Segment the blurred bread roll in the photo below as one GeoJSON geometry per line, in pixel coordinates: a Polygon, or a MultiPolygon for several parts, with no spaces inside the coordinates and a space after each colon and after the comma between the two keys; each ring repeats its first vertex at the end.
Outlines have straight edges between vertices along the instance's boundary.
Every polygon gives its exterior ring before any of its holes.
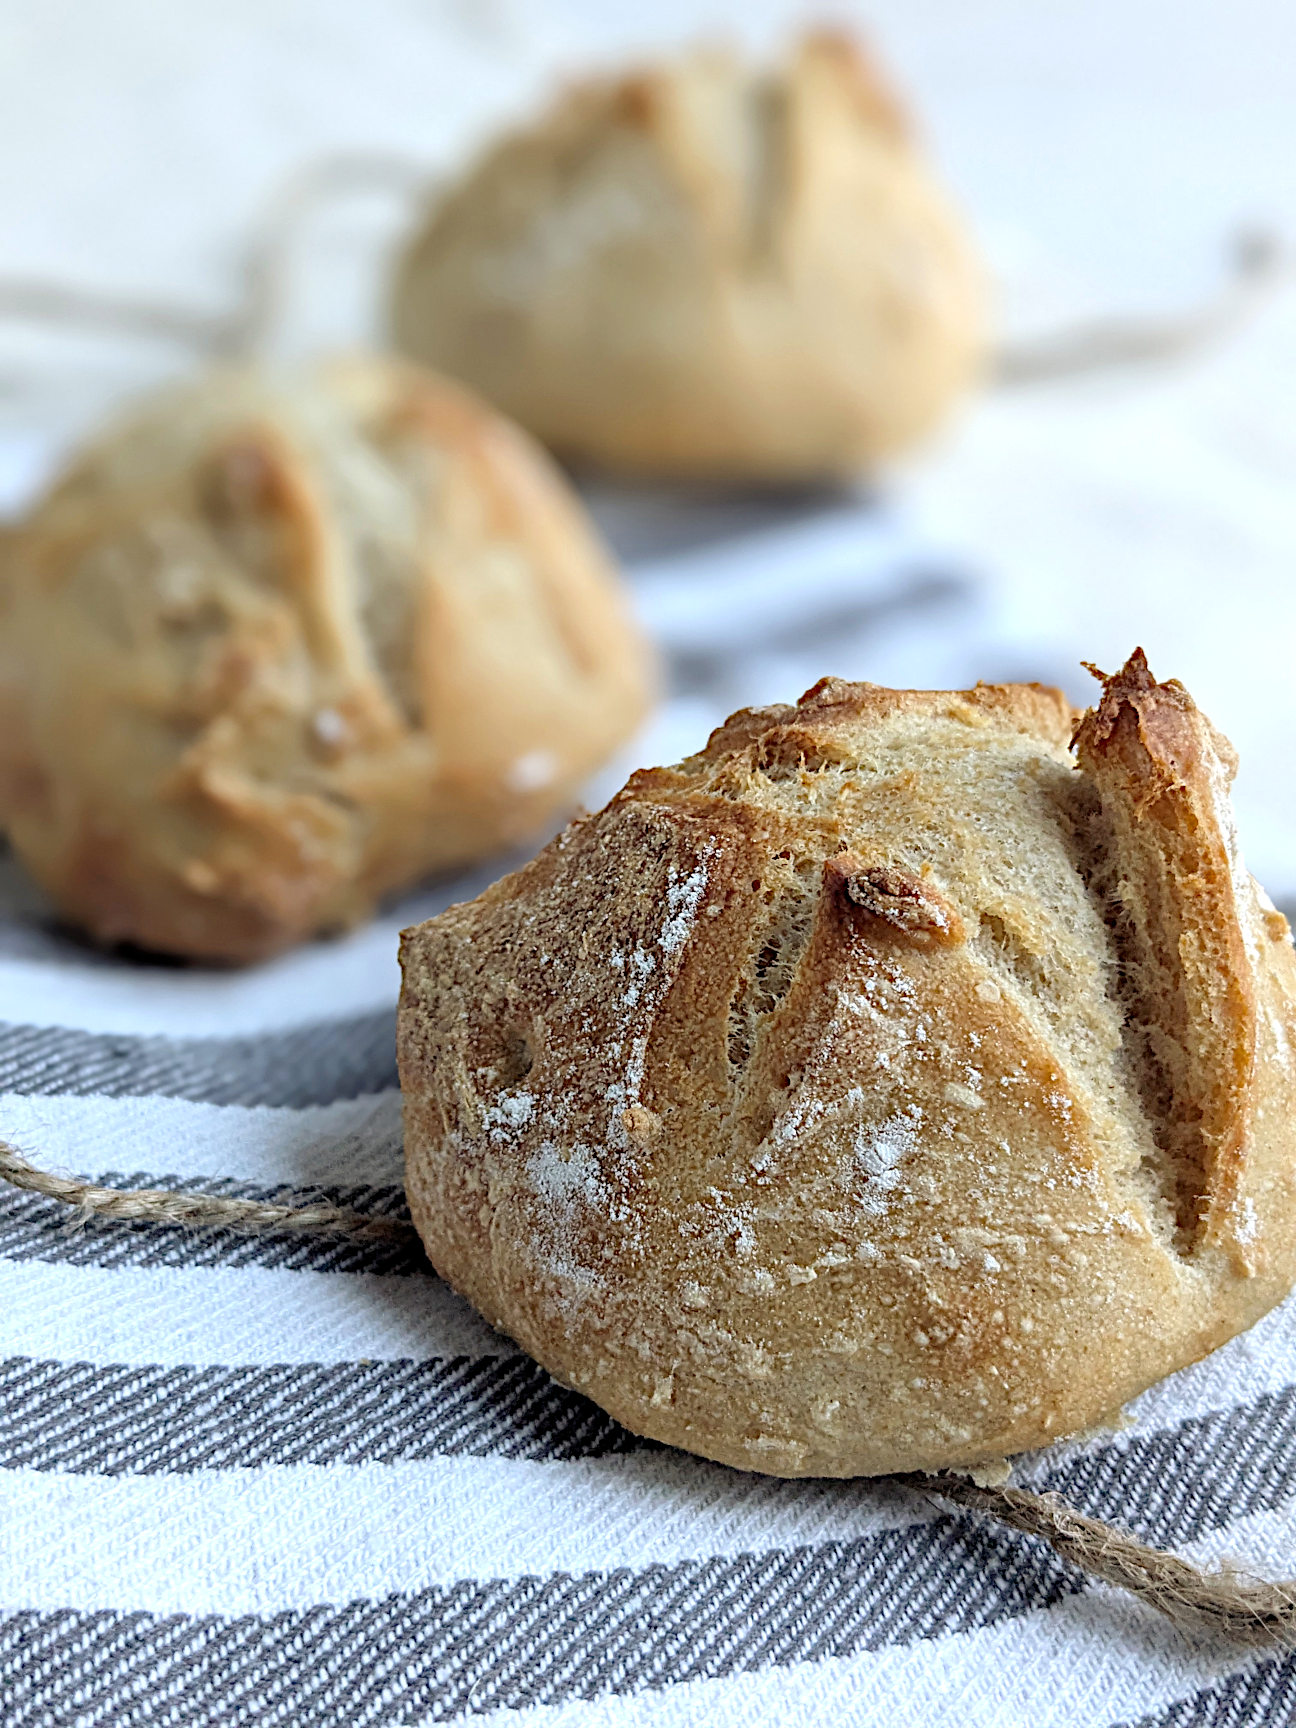
{"type": "Polygon", "coordinates": [[[844,36],[817,33],[769,72],[714,49],[570,90],[540,120],[490,148],[431,210],[397,265],[391,319],[398,347],[469,382],[567,459],[627,475],[782,484],[855,476],[927,434],[977,376],[985,340],[980,270],[971,243],[912,141],[904,116],[870,62],[844,36]]]}
{"type": "Polygon", "coordinates": [[[386,892],[507,847],[568,806],[583,779],[626,738],[646,709],[650,665],[611,564],[568,485],[530,439],[456,385],[403,363],[361,358],[285,378],[231,368],[163,393],[126,414],[86,447],[5,545],[0,589],[0,816],[14,848],[65,916],[98,939],[215,961],[248,961],[364,918],[386,892]]]}
{"type": "Polygon", "coordinates": [[[739,713],[678,767],[639,772],[604,810],[575,824],[524,870],[406,934],[399,1038],[410,1208],[436,1268],[495,1325],[634,1431],[742,1468],[788,1476],[869,1474],[981,1464],[1099,1424],[1154,1381],[1213,1350],[1285,1297],[1296,1277],[1296,965],[1288,926],[1242,867],[1228,803],[1234,756],[1178,683],[1156,683],[1137,654],[1081,719],[1057,690],[1018,685],[923,693],[825,681],[794,706],[739,713]]]}

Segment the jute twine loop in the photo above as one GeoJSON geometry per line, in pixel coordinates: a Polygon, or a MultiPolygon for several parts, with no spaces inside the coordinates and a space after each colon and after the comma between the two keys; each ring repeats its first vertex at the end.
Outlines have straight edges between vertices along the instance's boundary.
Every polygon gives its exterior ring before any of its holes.
{"type": "MultiPolygon", "coordinates": [[[[1207,1572],[1171,1554],[1143,1544],[1126,1531],[1080,1513],[1056,1495],[1011,1487],[980,1486],[957,1474],[906,1473],[887,1479],[932,1501],[993,1518],[1016,1531],[1045,1541],[1067,1562],[1092,1577],[1130,1593],[1185,1629],[1258,1642],[1296,1645],[1296,1584],[1249,1578],[1227,1568],[1207,1572]]],[[[41,1170],[9,1143],[0,1140],[0,1176],[13,1186],[63,1203],[86,1219],[199,1228],[229,1228],[246,1232],[304,1231],[420,1245],[412,1225],[324,1203],[295,1207],[220,1196],[200,1196],[155,1189],[117,1190],[41,1170]]]]}

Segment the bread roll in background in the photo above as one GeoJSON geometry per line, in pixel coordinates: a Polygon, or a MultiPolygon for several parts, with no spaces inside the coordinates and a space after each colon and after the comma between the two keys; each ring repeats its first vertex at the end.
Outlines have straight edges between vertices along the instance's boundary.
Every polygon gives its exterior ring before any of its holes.
{"type": "Polygon", "coordinates": [[[406,364],[359,358],[288,378],[242,369],[217,372],[153,398],[103,431],[4,545],[0,583],[0,816],[14,848],[62,912],[96,939],[215,961],[249,961],[364,917],[387,891],[500,850],[567,808],[585,777],[627,737],[646,709],[650,664],[611,564],[565,480],[530,439],[459,387],[406,364]]]}
{"type": "Polygon", "coordinates": [[[1288,929],[1241,865],[1228,802],[1233,754],[1178,683],[1156,683],[1136,654],[1082,719],[1059,692],[1031,684],[921,693],[825,680],[794,706],[738,713],[685,763],[636,774],[605,809],[574,824],[526,868],[406,935],[399,1039],[410,1207],[434,1264],[490,1321],[634,1431],[746,1469],[787,1476],[868,1474],[975,1464],[1043,1445],[1113,1417],[1125,1400],[1249,1326],[1287,1293],[1296,1277],[1296,962],[1288,929]]]}
{"type": "Polygon", "coordinates": [[[787,483],[854,477],[923,437],[977,377],[986,338],[981,275],[971,243],[913,143],[905,117],[873,66],[845,36],[813,33],[771,71],[714,49],[569,90],[541,119],[490,148],[433,207],[397,265],[391,323],[399,348],[468,381],[568,460],[632,476],[787,483]]]}

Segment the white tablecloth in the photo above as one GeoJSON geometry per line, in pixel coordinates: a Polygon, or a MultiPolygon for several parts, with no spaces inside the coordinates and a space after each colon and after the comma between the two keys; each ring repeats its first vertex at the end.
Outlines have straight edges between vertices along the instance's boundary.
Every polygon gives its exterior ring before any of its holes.
{"type": "MultiPolygon", "coordinates": [[[[1296,1706],[1296,1662],[1183,1638],[1116,1593],[1090,1587],[1036,1544],[952,1519],[879,1483],[772,1482],[641,1444],[523,1359],[410,1255],[382,1247],[111,1225],[72,1232],[54,1204],[0,1194],[0,1670],[7,1728],[202,1728],[229,1721],[306,1728],[396,1728],[482,1713],[505,1724],[912,1724],[914,1728],[1272,1722],[1296,1706]]],[[[194,1186],[251,1195],[307,1190],[385,1212],[400,1208],[400,1121],[392,1038],[398,926],[476,890],[492,871],[431,889],[354,935],[236,975],[133,964],[96,957],[59,932],[12,860],[0,882],[0,1129],[39,1160],[118,1185],[194,1186]]],[[[898,675],[921,662],[958,681],[976,656],[1008,655],[953,561],[871,510],[837,503],[776,525],[676,511],[671,529],[706,542],[637,564],[639,604],[667,650],[676,691],[639,745],[653,757],[696,745],[719,704],[801,686],[831,639],[845,671],[862,655],[898,675]]],[[[1019,1476],[1202,1558],[1231,1555],[1281,1574],[1296,1540],[1296,1304],[1138,1402],[1129,1429],[1019,1465],[1019,1476]]],[[[628,545],[662,530],[655,511],[603,498],[600,509],[628,545]]]]}

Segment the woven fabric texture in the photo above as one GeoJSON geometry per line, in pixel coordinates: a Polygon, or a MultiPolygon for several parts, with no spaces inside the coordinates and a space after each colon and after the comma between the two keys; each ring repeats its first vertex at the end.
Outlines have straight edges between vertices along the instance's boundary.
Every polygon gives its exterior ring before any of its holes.
{"type": "MultiPolygon", "coordinates": [[[[1296,1658],[1188,1639],[1117,1593],[1093,1587],[1037,1544],[931,1507],[882,1482],[779,1482],[726,1470],[638,1440],[539,1370],[449,1292],[418,1256],[397,1245],[94,1224],[74,1228],[54,1203],[15,1191],[0,1193],[0,1711],[5,1728],[395,1728],[482,1717],[508,1725],[993,1728],[1249,1728],[1296,1717],[1296,1658]]],[[[322,1196],[362,1210],[402,1214],[400,1113],[393,1054],[396,929],[484,881],[449,883],[349,938],[234,976],[102,958],[58,930],[10,860],[0,860],[0,1132],[38,1162],[117,1186],[159,1186],[272,1198],[322,1196]]],[[[1230,1557],[1275,1575],[1291,1571],[1296,1539],[1296,1305],[1289,1304],[1213,1358],[1144,1396],[1125,1428],[1024,1461],[1017,1477],[1200,1560],[1230,1557]]],[[[703,619],[695,653],[643,752],[666,755],[712,720],[691,682],[707,640],[703,619]]],[[[761,674],[791,694],[825,666],[813,639],[790,666],[762,647],[761,674]]],[[[641,604],[666,638],[675,578],[663,566],[641,582],[641,604]]],[[[914,605],[912,629],[944,628],[929,587],[914,605]]],[[[907,592],[875,557],[875,594],[907,592]]],[[[866,522],[854,550],[861,570],[878,549],[866,522]]],[[[838,600],[826,628],[842,636],[838,600]]]]}

